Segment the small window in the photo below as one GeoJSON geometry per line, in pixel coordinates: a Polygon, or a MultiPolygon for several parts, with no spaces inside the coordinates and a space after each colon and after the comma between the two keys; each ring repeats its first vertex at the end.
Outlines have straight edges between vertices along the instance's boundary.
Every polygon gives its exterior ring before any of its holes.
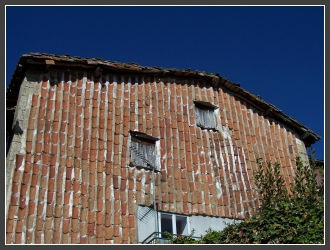
{"type": "Polygon", "coordinates": [[[160,220],[161,238],[166,238],[165,232],[168,232],[175,235],[189,235],[190,231],[189,225],[188,222],[188,217],[180,215],[172,214],[160,213],[160,220]]]}
{"type": "MultiPolygon", "coordinates": [[[[155,211],[152,207],[138,206],[137,213],[136,212],[137,217],[138,237],[138,241],[143,244],[148,244],[152,243],[165,244],[169,242],[169,240],[165,232],[175,235],[180,236],[187,236],[191,233],[190,220],[190,216],[183,215],[179,214],[175,214],[164,212],[160,212],[155,211]]],[[[197,238],[196,236],[192,238],[197,238]]]]}
{"type": "Polygon", "coordinates": [[[156,169],[157,164],[156,163],[156,141],[157,139],[142,133],[138,133],[136,132],[131,134],[131,165],[134,166],[147,168],[152,169],[156,169]]]}
{"type": "Polygon", "coordinates": [[[215,129],[216,127],[216,125],[214,111],[217,107],[211,104],[211,103],[195,101],[195,121],[196,125],[204,129],[215,129]]]}

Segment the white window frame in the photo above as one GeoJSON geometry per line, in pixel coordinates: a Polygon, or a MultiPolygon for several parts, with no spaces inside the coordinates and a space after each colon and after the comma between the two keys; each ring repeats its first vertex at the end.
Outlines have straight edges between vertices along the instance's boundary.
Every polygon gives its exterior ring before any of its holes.
{"type": "Polygon", "coordinates": [[[188,235],[191,233],[190,222],[190,217],[185,215],[174,214],[161,212],[158,212],[158,227],[159,237],[161,237],[161,235],[163,232],[161,230],[161,223],[162,215],[167,215],[165,216],[171,217],[172,221],[172,233],[173,235],[177,235],[177,230],[176,225],[177,217],[185,218],[186,220],[187,232],[183,232],[182,235],[188,235]]]}

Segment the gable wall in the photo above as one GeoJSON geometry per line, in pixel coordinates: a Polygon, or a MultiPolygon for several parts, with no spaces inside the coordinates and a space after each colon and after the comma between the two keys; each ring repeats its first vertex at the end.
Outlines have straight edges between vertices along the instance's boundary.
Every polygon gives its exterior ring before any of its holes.
{"type": "Polygon", "coordinates": [[[258,206],[258,197],[254,190],[253,172],[256,168],[256,159],[260,157],[268,161],[279,162],[288,185],[294,179],[295,157],[306,152],[305,148],[298,144],[294,132],[275,122],[266,118],[247,103],[236,98],[221,88],[217,90],[200,80],[170,79],[161,79],[151,76],[126,76],[105,74],[98,80],[93,79],[91,72],[73,71],[63,72],[59,70],[36,76],[40,83],[31,96],[27,126],[23,133],[26,139],[19,150],[24,156],[22,167],[15,169],[15,158],[6,167],[12,171],[9,188],[10,200],[7,224],[7,242],[22,243],[135,243],[137,232],[136,210],[138,205],[153,205],[154,191],[158,210],[183,214],[243,219],[258,206]],[[160,171],[154,174],[148,170],[130,167],[130,130],[142,132],[159,139],[158,152],[160,163],[160,171]],[[204,130],[194,125],[194,101],[207,101],[220,108],[216,110],[217,132],[204,130]]]}

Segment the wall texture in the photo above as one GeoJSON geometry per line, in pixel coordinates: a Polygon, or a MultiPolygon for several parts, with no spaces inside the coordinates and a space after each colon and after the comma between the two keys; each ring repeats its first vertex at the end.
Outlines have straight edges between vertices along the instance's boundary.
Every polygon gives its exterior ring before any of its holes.
{"type": "MultiPolygon", "coordinates": [[[[270,118],[266,118],[252,106],[224,89],[211,87],[207,81],[179,78],[159,78],[151,76],[103,74],[100,78],[94,79],[91,71],[53,70],[37,75],[27,72],[39,81],[25,103],[29,114],[25,116],[26,122],[19,149],[12,144],[9,155],[20,153],[17,157],[7,158],[8,209],[6,230],[7,243],[137,243],[137,220],[136,213],[138,205],[152,205],[155,196],[158,210],[182,214],[243,219],[258,207],[258,198],[254,189],[253,172],[256,168],[256,159],[260,157],[268,161],[279,162],[287,184],[293,181],[295,166],[295,157],[299,155],[307,160],[305,147],[293,130],[270,118]],[[159,139],[157,153],[160,165],[153,181],[151,170],[129,166],[131,138],[130,131],[139,131],[159,139]],[[194,101],[206,101],[216,106],[216,131],[201,129],[194,124],[194,101]]],[[[15,112],[21,112],[22,104],[15,112]]]]}

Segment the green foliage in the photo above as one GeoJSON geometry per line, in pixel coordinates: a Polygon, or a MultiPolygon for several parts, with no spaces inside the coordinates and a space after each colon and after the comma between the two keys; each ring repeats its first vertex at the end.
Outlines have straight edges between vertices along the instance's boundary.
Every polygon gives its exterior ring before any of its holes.
{"type": "Polygon", "coordinates": [[[261,158],[257,159],[258,171],[254,172],[255,183],[258,188],[259,194],[262,197],[261,202],[262,202],[261,209],[265,209],[266,207],[275,209],[284,201],[288,201],[289,196],[288,191],[285,185],[285,181],[283,177],[280,173],[280,165],[277,163],[272,164],[271,162],[267,162],[265,168],[263,163],[261,158]]]}
{"type": "Polygon", "coordinates": [[[193,238],[194,230],[192,230],[191,234],[187,236],[179,236],[181,235],[175,236],[168,232],[164,232],[165,236],[168,238],[169,242],[169,244],[197,244],[198,241],[197,240],[193,238]]]}
{"type": "Polygon", "coordinates": [[[258,164],[258,170],[254,173],[255,181],[261,200],[261,206],[255,215],[239,223],[229,224],[221,231],[209,229],[206,232],[199,240],[193,240],[191,235],[187,237],[174,237],[170,238],[170,243],[175,244],[324,244],[324,200],[323,193],[324,185],[318,188],[313,170],[315,169],[315,163],[312,158],[309,166],[305,166],[299,158],[296,159],[297,170],[295,175],[294,182],[288,190],[281,172],[280,164],[268,162],[264,164],[260,158],[257,162],[258,164]]]}

